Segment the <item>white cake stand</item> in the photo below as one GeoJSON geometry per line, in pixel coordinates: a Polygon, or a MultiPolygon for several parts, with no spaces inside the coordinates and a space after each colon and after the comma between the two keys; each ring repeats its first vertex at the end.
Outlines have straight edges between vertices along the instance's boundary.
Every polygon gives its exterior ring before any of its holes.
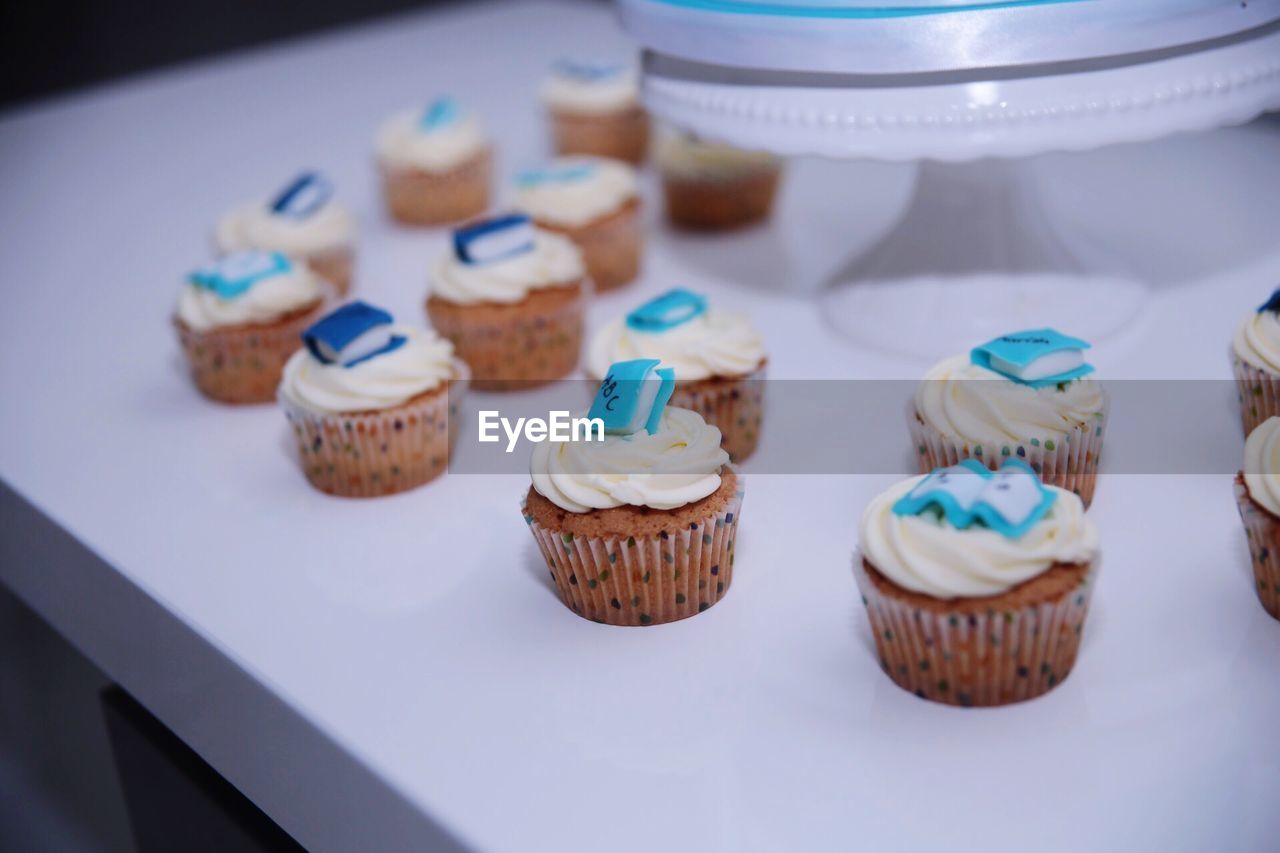
{"type": "MultiPolygon", "coordinates": [[[[919,340],[931,340],[939,351],[962,351],[985,336],[1049,323],[1098,341],[1131,324],[1144,305],[1146,288],[1121,257],[1108,256],[1050,219],[1025,163],[1026,156],[1053,151],[1077,151],[1242,123],[1280,105],[1280,23],[1274,21],[1242,32],[1163,48],[1050,63],[1015,62],[995,68],[971,67],[910,73],[874,74],[782,70],[725,65],[724,39],[692,40],[688,26],[665,30],[645,14],[652,0],[621,0],[623,23],[646,47],[644,85],[646,104],[660,117],[705,138],[779,154],[921,162],[917,184],[908,210],[889,234],[824,284],[822,309],[837,331],[855,343],[894,353],[916,352],[919,340]],[[703,43],[710,63],[690,60],[703,43]]],[[[917,45],[911,61],[930,67],[917,45]]],[[[825,69],[832,61],[828,55],[814,62],[825,69]]]]}

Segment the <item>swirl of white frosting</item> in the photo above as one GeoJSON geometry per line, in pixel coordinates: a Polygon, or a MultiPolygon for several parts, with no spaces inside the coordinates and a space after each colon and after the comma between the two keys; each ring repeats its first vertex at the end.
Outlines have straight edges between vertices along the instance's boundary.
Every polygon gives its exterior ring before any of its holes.
{"type": "Polygon", "coordinates": [[[1091,423],[1107,404],[1100,384],[1088,378],[1073,381],[1060,388],[1055,385],[1036,388],[1013,381],[993,370],[972,364],[968,355],[947,358],[929,370],[915,391],[915,410],[924,422],[946,435],[977,444],[1016,441],[1059,436],[1083,424],[1091,423]]]}
{"type": "Polygon", "coordinates": [[[592,168],[589,174],[577,180],[545,182],[516,188],[513,206],[538,221],[557,226],[576,227],[586,224],[618,210],[637,195],[637,178],[635,170],[627,164],[611,159],[581,156],[556,158],[551,165],[552,170],[590,164],[592,168]]]}
{"type": "Polygon", "coordinates": [[[176,315],[188,328],[199,331],[245,325],[270,323],[285,315],[319,303],[323,295],[318,279],[307,267],[293,263],[286,271],[259,279],[246,291],[232,298],[225,298],[211,290],[191,282],[185,283],[178,299],[176,315]]]}
{"type": "Polygon", "coordinates": [[[1280,314],[1273,311],[1260,311],[1249,314],[1238,326],[1233,337],[1233,349],[1236,356],[1246,363],[1258,368],[1280,374],[1280,314]]]}
{"type": "Polygon", "coordinates": [[[350,367],[320,362],[305,346],[295,352],[286,363],[279,392],[291,402],[307,409],[333,413],[381,410],[400,405],[418,395],[432,390],[455,375],[453,345],[430,330],[396,325],[392,333],[408,338],[403,345],[386,353],[369,358],[350,367]]]}
{"type": "Polygon", "coordinates": [[[669,407],[664,410],[657,433],[640,432],[630,435],[606,435],[604,441],[543,442],[535,446],[530,464],[533,489],[560,507],[575,514],[621,506],[646,506],[661,510],[673,509],[703,499],[720,488],[722,467],[729,462],[728,454],[720,447],[721,432],[693,411],[669,407]]]}
{"type": "Polygon", "coordinates": [[[375,142],[377,155],[381,164],[388,169],[415,169],[430,172],[446,172],[460,165],[482,151],[487,144],[485,133],[477,119],[471,115],[464,115],[456,121],[441,127],[425,130],[420,125],[422,109],[404,109],[385,121],[378,131],[375,142]]]}
{"type": "Polygon", "coordinates": [[[584,276],[584,268],[580,251],[569,239],[558,234],[536,229],[533,250],[504,259],[486,263],[467,263],[459,260],[452,251],[441,257],[435,267],[431,282],[431,294],[453,304],[499,303],[508,304],[521,301],[533,290],[576,283],[584,276]]]}
{"type": "Polygon", "coordinates": [[[731,146],[701,141],[683,134],[667,132],[660,136],[657,147],[657,159],[664,173],[672,176],[708,179],[728,179],[744,173],[764,168],[776,168],[780,162],[776,156],[768,152],[739,149],[731,146]]]}
{"type": "Polygon", "coordinates": [[[354,218],[348,209],[338,202],[332,200],[308,216],[300,218],[274,213],[267,201],[243,205],[225,214],[216,227],[215,238],[219,251],[227,253],[249,249],[276,251],[297,257],[350,246],[355,239],[356,229],[354,218]]]}
{"type": "Polygon", "coordinates": [[[626,110],[639,105],[639,77],[633,68],[596,80],[589,80],[553,71],[542,83],[540,93],[543,103],[554,111],[591,115],[599,115],[626,110]]]}
{"type": "Polygon", "coordinates": [[[594,378],[601,379],[615,362],[644,358],[659,358],[665,367],[673,367],[679,381],[693,381],[714,377],[743,377],[757,369],[765,357],[763,340],[746,315],[709,309],[698,317],[667,330],[654,332],[631,329],[623,318],[612,321],[593,337],[587,355],[587,371],[594,378]]]}
{"type": "Polygon", "coordinates": [[[1274,515],[1280,516],[1280,417],[1273,416],[1257,426],[1246,439],[1244,457],[1244,478],[1250,497],[1257,503],[1274,515]]]}
{"type": "Polygon", "coordinates": [[[865,559],[884,576],[902,588],[940,599],[997,595],[1039,575],[1058,563],[1084,563],[1092,561],[1100,551],[1097,529],[1086,517],[1081,499],[1068,491],[1049,486],[1057,497],[1049,512],[1020,537],[1012,538],[980,525],[957,530],[940,514],[929,512],[918,515],[900,515],[893,513],[893,505],[923,479],[923,475],[900,482],[875,498],[864,511],[859,524],[859,546],[865,559]]]}

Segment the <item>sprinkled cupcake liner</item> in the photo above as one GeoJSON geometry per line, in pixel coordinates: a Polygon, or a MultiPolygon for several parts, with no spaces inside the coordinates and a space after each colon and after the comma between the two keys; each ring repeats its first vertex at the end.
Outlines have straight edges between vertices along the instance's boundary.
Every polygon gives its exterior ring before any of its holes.
{"type": "Polygon", "coordinates": [[[724,509],[676,531],[644,536],[585,537],[546,528],[533,518],[522,501],[522,512],[544,558],[559,597],[574,613],[599,623],[623,626],[644,626],[667,623],[687,618],[710,608],[726,595],[732,581],[735,541],[743,493],[743,479],[740,474],[734,496],[724,509]]]}
{"type": "Polygon", "coordinates": [[[861,556],[855,558],[855,576],[872,630],[881,667],[894,683],[922,698],[941,703],[965,706],[995,706],[1028,700],[1048,692],[1067,677],[1075,663],[1099,563],[1092,563],[1082,583],[1056,601],[1007,610],[971,613],[931,611],[883,593],[869,577],[861,556]]]}
{"type": "Polygon", "coordinates": [[[201,330],[193,329],[175,317],[174,324],[197,388],[207,397],[220,402],[237,404],[264,403],[274,400],[285,362],[301,345],[301,333],[323,314],[323,300],[313,308],[295,313],[273,323],[201,330]]]}
{"type": "Polygon", "coordinates": [[[1236,356],[1233,351],[1232,356],[1233,373],[1236,380],[1244,433],[1246,437],[1260,424],[1272,416],[1280,415],[1280,376],[1246,363],[1236,356]]]}
{"type": "Polygon", "coordinates": [[[457,407],[468,386],[469,372],[466,365],[455,359],[454,376],[446,390],[434,390],[387,410],[355,413],[327,413],[311,410],[279,394],[279,401],[297,439],[302,470],[310,483],[322,492],[343,497],[374,497],[402,492],[427,483],[445,471],[458,430],[449,429],[449,420],[457,415],[457,407]]]}
{"type": "Polygon", "coordinates": [[[582,253],[584,265],[597,291],[606,291],[631,282],[639,273],[643,244],[639,203],[634,203],[613,214],[581,227],[571,228],[540,221],[538,227],[562,234],[572,240],[582,253]]]}
{"type": "Polygon", "coordinates": [[[780,180],[780,166],[757,166],[727,177],[694,177],[667,173],[663,176],[663,184],[667,217],[674,226],[690,230],[701,231],[725,230],[745,226],[769,217],[780,180]]]}
{"type": "Polygon", "coordinates": [[[481,215],[488,208],[492,170],[492,150],[487,148],[449,171],[433,172],[425,170],[381,167],[384,195],[391,215],[401,223],[409,225],[439,225],[459,222],[481,215]]]}
{"type": "Polygon", "coordinates": [[[644,161],[649,145],[650,123],[647,112],[640,106],[607,114],[588,114],[557,110],[551,110],[552,129],[556,151],[560,155],[587,155],[611,158],[637,165],[644,161]]]}
{"type": "Polygon", "coordinates": [[[1104,407],[1092,423],[1079,426],[1059,436],[990,446],[958,441],[924,422],[912,405],[908,405],[908,424],[916,451],[919,473],[927,473],[937,468],[951,466],[970,458],[978,460],[992,470],[997,470],[1006,458],[1016,458],[1028,463],[1044,483],[1071,491],[1080,497],[1086,508],[1090,505],[1096,486],[1098,464],[1105,433],[1107,406],[1104,402],[1104,407]]]}
{"type": "Polygon", "coordinates": [[[337,298],[344,298],[349,294],[353,272],[355,251],[351,246],[345,246],[305,254],[300,257],[316,275],[330,284],[337,298]]]}
{"type": "Polygon", "coordinates": [[[748,458],[756,449],[762,424],[766,366],[762,365],[750,374],[737,378],[716,378],[677,384],[669,403],[673,407],[688,409],[699,413],[707,423],[721,430],[721,445],[729,454],[732,461],[738,463],[748,458]]]}
{"type": "Polygon", "coordinates": [[[1261,604],[1269,615],[1280,620],[1280,521],[1252,500],[1249,496],[1242,474],[1237,474],[1234,487],[1239,511],[1246,533],[1255,581],[1255,590],[1261,604]]]}
{"type": "Polygon", "coordinates": [[[584,280],[573,298],[542,305],[536,292],[526,300],[529,305],[493,306],[481,315],[472,314],[468,306],[450,306],[433,299],[427,300],[427,313],[434,329],[454,344],[456,355],[469,365],[472,377],[471,388],[488,391],[522,390],[567,376],[577,368],[583,333],[585,306],[591,292],[590,284],[584,280]]]}

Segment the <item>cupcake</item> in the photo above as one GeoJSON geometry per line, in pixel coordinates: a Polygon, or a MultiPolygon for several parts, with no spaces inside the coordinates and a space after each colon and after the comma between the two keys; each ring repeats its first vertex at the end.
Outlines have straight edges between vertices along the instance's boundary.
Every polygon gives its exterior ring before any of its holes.
{"type": "Polygon", "coordinates": [[[1250,432],[1245,445],[1244,469],[1235,477],[1235,491],[1238,507],[1246,532],[1255,579],[1255,589],[1264,609],[1274,618],[1280,619],[1280,417],[1272,416],[1250,432]]]}
{"type": "Polygon", "coordinates": [[[653,357],[674,368],[679,378],[670,405],[698,412],[707,423],[720,429],[722,445],[734,462],[742,462],[756,449],[762,420],[766,358],[761,335],[744,314],[709,308],[704,296],[676,288],[601,328],[588,345],[585,369],[589,377],[599,382],[614,362],[653,357]]]}
{"type": "Polygon", "coordinates": [[[1232,345],[1232,363],[1237,385],[1245,436],[1251,434],[1258,425],[1270,418],[1280,414],[1280,289],[1276,289],[1268,301],[1242,320],[1235,332],[1232,345]]]}
{"type": "Polygon", "coordinates": [[[556,151],[562,155],[591,155],[611,158],[637,164],[644,160],[649,141],[649,118],[640,101],[638,76],[634,68],[624,64],[598,64],[562,59],[555,64],[541,86],[541,98],[550,115],[556,151]]]}
{"type": "Polygon", "coordinates": [[[666,399],[674,388],[674,375],[653,359],[614,364],[600,388],[588,416],[599,421],[601,429],[592,439],[538,443],[531,461],[532,484],[523,502],[523,514],[549,569],[558,595],[571,610],[592,621],[615,625],[652,625],[684,619],[710,608],[726,594],[732,579],[736,535],[744,484],[729,465],[717,430],[692,411],[666,406],[666,399]]]}
{"type": "Polygon", "coordinates": [[[330,283],[337,295],[344,296],[349,292],[353,273],[356,237],[355,220],[347,208],[333,198],[333,184],[320,173],[308,172],[300,176],[268,200],[245,204],[225,214],[216,227],[215,241],[218,251],[224,254],[250,249],[280,252],[305,264],[321,278],[330,283]]]}
{"type": "Polygon", "coordinates": [[[640,202],[635,171],[624,163],[598,158],[570,157],[556,160],[548,168],[525,172],[518,177],[514,206],[533,218],[538,227],[568,236],[581,249],[588,273],[598,291],[605,291],[632,281],[638,273],[643,242],[640,215],[640,202]]]}
{"type": "Polygon", "coordinates": [[[1060,488],[1043,485],[1027,464],[1011,458],[995,474],[973,460],[900,482],[874,499],[861,517],[855,575],[869,619],[882,668],[895,683],[920,697],[947,704],[985,706],[1009,704],[1046,693],[1069,675],[1076,657],[1099,563],[1099,538],[1078,497],[1060,488]]]}
{"type": "Polygon", "coordinates": [[[709,231],[733,229],[767,219],[771,211],[781,175],[781,160],[768,152],[747,151],[724,145],[700,141],[686,135],[672,133],[663,137],[659,145],[658,158],[664,190],[667,217],[674,226],[690,230],[709,231]]]}
{"type": "Polygon", "coordinates": [[[172,319],[198,389],[209,398],[228,403],[268,402],[273,398],[285,362],[300,345],[299,334],[321,314],[326,291],[314,273],[278,252],[247,250],[231,254],[191,274],[182,290],[172,319]]]}
{"type": "Polygon", "coordinates": [[[426,109],[406,109],[389,118],[377,132],[376,151],[386,202],[392,216],[402,223],[410,225],[436,225],[458,222],[481,215],[488,208],[492,168],[492,149],[478,121],[450,97],[434,100],[426,109]]]}
{"type": "Polygon", "coordinates": [[[434,327],[454,344],[457,353],[470,367],[475,389],[506,390],[525,388],[566,376],[577,367],[582,339],[584,307],[590,292],[580,252],[567,237],[535,228],[527,216],[514,214],[480,222],[454,232],[453,251],[440,258],[433,271],[426,310],[434,327]]]}
{"type": "Polygon", "coordinates": [[[1100,384],[1087,377],[1094,369],[1083,361],[1088,343],[1047,328],[1007,334],[974,349],[969,355],[951,357],[932,367],[918,386],[908,421],[922,473],[973,457],[994,470],[1009,458],[1024,460],[1045,482],[1078,494],[1087,508],[1093,496],[1106,421],[1107,401],[1100,384]]]}
{"type": "Polygon", "coordinates": [[[297,439],[303,472],[311,484],[325,493],[348,497],[371,497],[402,492],[427,483],[445,470],[452,446],[449,422],[466,387],[469,371],[453,354],[453,346],[429,330],[396,324],[388,312],[359,301],[346,304],[308,327],[301,337],[306,346],[296,351],[286,364],[277,397],[297,439]]]}

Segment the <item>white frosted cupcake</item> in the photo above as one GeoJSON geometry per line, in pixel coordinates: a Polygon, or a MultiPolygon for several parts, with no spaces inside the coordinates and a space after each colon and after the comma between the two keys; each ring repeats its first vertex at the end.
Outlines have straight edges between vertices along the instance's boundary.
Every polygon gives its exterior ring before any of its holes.
{"type": "Polygon", "coordinates": [[[591,340],[586,357],[587,376],[599,382],[613,362],[652,357],[675,369],[678,380],[670,405],[696,411],[710,424],[721,430],[722,445],[734,462],[742,462],[756,450],[762,422],[764,383],[767,360],[762,337],[746,315],[709,306],[704,296],[676,288],[601,328],[591,340]]]}
{"type": "Polygon", "coordinates": [[[449,423],[469,377],[466,365],[454,357],[452,345],[429,330],[395,323],[390,314],[358,300],[342,306],[308,327],[302,337],[305,347],[296,351],[285,366],[277,397],[297,438],[303,472],[314,487],[329,494],[352,497],[369,497],[402,492],[430,481],[445,470],[452,445],[449,423]]]}
{"type": "Polygon", "coordinates": [[[994,474],[972,459],[960,465],[901,482],[871,501],[859,523],[859,557],[855,562],[855,576],[868,614],[882,668],[895,683],[922,698],[949,704],[984,706],[1006,704],[1042,695],[1066,678],[1075,662],[1100,560],[1099,538],[1078,497],[1059,488],[1042,485],[1027,465],[1012,459],[994,474]]]}
{"type": "Polygon", "coordinates": [[[482,214],[488,208],[492,170],[492,148],[476,116],[466,112],[453,98],[439,98],[424,108],[407,108],[390,117],[379,129],[376,138],[376,154],[388,208],[395,219],[408,225],[435,225],[459,222],[482,214]]]}
{"type": "Polygon", "coordinates": [[[1260,424],[1269,418],[1280,414],[1280,312],[1280,290],[1277,290],[1267,302],[1244,318],[1237,327],[1232,342],[1232,365],[1237,384],[1244,432],[1247,436],[1260,424]]]}
{"type": "Polygon", "coordinates": [[[908,422],[922,473],[973,457],[994,470],[1009,458],[1025,460],[1045,482],[1075,492],[1088,507],[1095,490],[1098,463],[1106,425],[1107,401],[1101,385],[1088,377],[1093,368],[1084,363],[1083,351],[1090,344],[1049,329],[1037,329],[1003,335],[965,355],[948,358],[931,368],[917,387],[908,422]]]}
{"type": "Polygon", "coordinates": [[[172,318],[198,389],[211,399],[231,403],[269,402],[273,398],[285,361],[300,345],[300,333],[322,313],[326,292],[312,271],[279,253],[254,250],[234,253],[191,274],[182,289],[172,318]]]}
{"type": "Polygon", "coordinates": [[[597,290],[608,290],[632,281],[638,274],[643,246],[637,178],[634,169],[620,161],[589,157],[564,157],[556,160],[546,168],[524,172],[517,179],[513,207],[531,216],[540,228],[563,234],[573,240],[582,251],[588,272],[597,290]]]}
{"type": "Polygon", "coordinates": [[[1255,581],[1255,590],[1264,609],[1274,618],[1280,619],[1280,417],[1273,416],[1264,421],[1249,434],[1245,444],[1244,467],[1235,479],[1235,492],[1239,511],[1246,531],[1255,581]]]}
{"type": "Polygon", "coordinates": [[[280,252],[306,264],[320,277],[330,283],[339,297],[349,293],[353,271],[356,239],[356,223],[350,211],[335,199],[332,183],[319,173],[309,172],[300,176],[268,199],[244,204],[225,214],[216,226],[215,243],[220,254],[253,249],[280,252]]]}
{"type": "Polygon", "coordinates": [[[588,415],[604,422],[603,441],[540,442],[531,460],[531,482],[522,511],[541,551],[561,599],[574,612],[593,621],[615,625],[645,626],[674,621],[708,610],[726,594],[733,576],[736,533],[744,487],[720,445],[719,433],[695,412],[665,406],[674,383],[672,372],[651,359],[614,364],[588,415]]]}
{"type": "Polygon", "coordinates": [[[566,155],[580,154],[607,157],[635,164],[643,162],[648,146],[650,120],[640,101],[638,73],[633,66],[613,63],[602,64],[563,59],[553,65],[540,90],[541,99],[550,114],[557,154],[566,155]]]}
{"type": "Polygon", "coordinates": [[[730,230],[767,219],[772,209],[782,171],[781,160],[768,152],[744,150],[725,145],[697,140],[685,134],[669,131],[660,138],[657,157],[662,176],[667,217],[672,224],[680,228],[698,231],[730,230]]]}

